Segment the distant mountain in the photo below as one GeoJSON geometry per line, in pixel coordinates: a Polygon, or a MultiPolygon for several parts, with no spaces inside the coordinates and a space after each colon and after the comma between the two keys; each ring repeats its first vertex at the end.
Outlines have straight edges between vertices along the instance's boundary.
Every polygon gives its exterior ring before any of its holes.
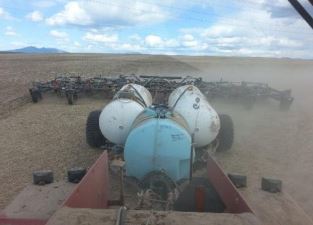
{"type": "Polygon", "coordinates": [[[29,46],[27,47],[7,51],[5,52],[20,53],[35,53],[40,54],[40,53],[44,54],[55,53],[67,53],[64,51],[59,49],[53,48],[39,48],[31,46],[29,46]]]}

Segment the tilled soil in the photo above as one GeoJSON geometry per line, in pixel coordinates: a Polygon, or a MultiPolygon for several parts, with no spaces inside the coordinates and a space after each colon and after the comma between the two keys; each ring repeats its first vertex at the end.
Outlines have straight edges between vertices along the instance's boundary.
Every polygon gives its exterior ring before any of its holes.
{"type": "Polygon", "coordinates": [[[40,169],[53,169],[56,180],[65,179],[67,169],[76,166],[82,166],[86,167],[90,166],[101,152],[98,150],[92,149],[86,144],[84,133],[86,117],[90,111],[97,109],[104,105],[104,100],[94,101],[92,105],[87,101],[81,101],[76,105],[70,107],[63,101],[52,96],[46,98],[42,103],[38,104],[29,103],[18,109],[18,112],[14,113],[0,121],[1,126],[0,131],[1,155],[0,162],[0,178],[1,182],[0,189],[0,205],[2,209],[26,184],[32,182],[32,171],[40,169]]]}
{"type": "MultiPolygon", "coordinates": [[[[58,72],[76,72],[92,74],[105,73],[109,75],[123,73],[167,75],[201,75],[208,79],[215,80],[221,78],[236,81],[244,80],[266,82],[273,86],[281,89],[292,88],[296,100],[289,111],[283,112],[278,109],[278,103],[273,101],[266,101],[258,104],[250,111],[245,110],[241,105],[236,103],[212,102],[213,106],[220,112],[227,113],[232,116],[235,126],[235,142],[231,152],[216,154],[217,158],[227,172],[240,173],[248,175],[248,185],[258,187],[262,176],[278,178],[283,180],[283,189],[290,194],[309,215],[313,215],[313,199],[312,194],[313,178],[312,174],[313,168],[313,122],[312,79],[313,61],[230,58],[199,57],[125,56],[103,55],[72,55],[48,56],[0,55],[0,93],[2,106],[0,111],[5,109],[5,102],[27,93],[28,83],[33,79],[52,77],[58,72]]],[[[54,169],[56,180],[65,179],[67,167],[75,166],[90,166],[101,152],[87,146],[85,139],[85,123],[88,113],[93,110],[101,108],[106,102],[100,98],[95,99],[85,98],[79,99],[76,105],[68,106],[65,99],[60,99],[52,95],[48,95],[38,104],[27,103],[20,107],[16,107],[0,119],[0,209],[8,204],[14,197],[27,183],[31,182],[31,171],[38,169],[54,169]]]]}

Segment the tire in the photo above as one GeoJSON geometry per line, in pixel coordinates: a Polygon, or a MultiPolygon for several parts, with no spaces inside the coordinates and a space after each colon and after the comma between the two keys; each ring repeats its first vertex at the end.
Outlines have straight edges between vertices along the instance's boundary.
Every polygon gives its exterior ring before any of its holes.
{"type": "Polygon", "coordinates": [[[87,119],[86,128],[86,140],[89,146],[93,147],[94,148],[98,148],[105,144],[106,144],[106,140],[102,134],[99,125],[99,119],[101,112],[100,110],[96,110],[89,113],[89,115],[87,119]]]}
{"type": "Polygon", "coordinates": [[[85,168],[77,167],[76,167],[69,169],[67,172],[68,177],[68,181],[71,183],[79,183],[84,176],[85,176],[86,172],[87,172],[85,168]]]}
{"type": "Polygon", "coordinates": [[[35,89],[36,90],[32,89],[29,89],[29,90],[32,100],[33,103],[37,103],[42,97],[41,92],[39,90],[35,89]]]}
{"type": "Polygon", "coordinates": [[[233,143],[234,135],[234,129],[233,122],[230,116],[225,114],[221,114],[219,115],[220,121],[220,129],[219,133],[217,137],[218,142],[218,146],[216,150],[218,152],[223,152],[228,150],[232,147],[233,143]]]}
{"type": "Polygon", "coordinates": [[[68,103],[69,105],[73,105],[75,100],[74,98],[74,94],[72,93],[68,93],[67,96],[68,103]]]}
{"type": "Polygon", "coordinates": [[[39,90],[38,92],[38,96],[39,100],[42,100],[42,94],[39,90]]]}
{"type": "Polygon", "coordinates": [[[38,185],[43,185],[53,183],[54,178],[53,177],[53,172],[50,170],[40,170],[42,171],[37,171],[33,172],[33,184],[38,185]]]}

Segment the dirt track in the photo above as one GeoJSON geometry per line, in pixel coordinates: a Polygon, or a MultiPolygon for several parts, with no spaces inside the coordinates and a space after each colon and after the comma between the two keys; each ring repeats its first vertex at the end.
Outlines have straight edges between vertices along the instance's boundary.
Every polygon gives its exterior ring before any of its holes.
{"type": "MultiPolygon", "coordinates": [[[[228,153],[216,155],[218,159],[222,164],[226,171],[247,174],[249,185],[256,186],[260,184],[260,177],[264,176],[277,177],[284,181],[283,187],[309,215],[313,215],[313,199],[312,194],[313,178],[312,174],[313,168],[313,124],[312,79],[313,61],[228,58],[199,57],[137,56],[89,55],[42,56],[0,55],[0,96],[1,110],[6,110],[4,103],[26,93],[29,82],[33,79],[44,79],[63,72],[74,72],[84,74],[102,74],[115,75],[125,73],[164,75],[203,75],[208,79],[215,80],[221,78],[234,81],[255,81],[266,82],[274,87],[283,89],[292,88],[295,101],[290,111],[282,112],[278,110],[278,105],[274,102],[263,102],[250,111],[244,110],[240,105],[217,102],[212,102],[218,111],[230,114],[233,118],[235,125],[235,143],[233,149],[228,153]]],[[[31,170],[42,168],[50,168],[55,171],[57,179],[63,179],[67,168],[74,165],[89,165],[96,159],[100,152],[90,149],[85,142],[84,135],[85,120],[90,110],[99,108],[106,103],[102,100],[79,99],[78,104],[73,106],[68,106],[64,100],[53,96],[48,96],[41,103],[33,105],[29,103],[3,116],[0,122],[0,182],[0,208],[4,207],[25,184],[31,181],[31,170]]]]}

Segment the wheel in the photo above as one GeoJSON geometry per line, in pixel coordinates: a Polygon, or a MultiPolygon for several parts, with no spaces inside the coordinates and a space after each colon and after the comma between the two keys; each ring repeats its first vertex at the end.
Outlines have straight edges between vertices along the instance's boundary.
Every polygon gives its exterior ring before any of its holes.
{"type": "Polygon", "coordinates": [[[98,148],[105,144],[106,142],[106,140],[102,134],[99,125],[99,119],[101,112],[100,110],[96,110],[89,113],[89,115],[87,119],[86,128],[86,138],[87,142],[91,147],[98,148]]]}
{"type": "Polygon", "coordinates": [[[73,105],[73,104],[75,100],[74,94],[72,93],[68,93],[67,96],[68,103],[69,105],[73,105]]]}
{"type": "Polygon", "coordinates": [[[235,187],[236,186],[238,188],[246,187],[247,185],[247,176],[236,174],[228,174],[229,179],[231,180],[235,187]]]}
{"type": "Polygon", "coordinates": [[[29,89],[29,90],[32,100],[33,103],[37,103],[41,98],[42,100],[42,96],[40,91],[36,89],[29,89]]]}
{"type": "Polygon", "coordinates": [[[50,170],[40,170],[42,171],[37,171],[33,172],[33,183],[36,185],[43,185],[47,184],[52,183],[54,179],[53,176],[53,172],[50,170]]]}
{"type": "Polygon", "coordinates": [[[218,136],[217,135],[218,146],[216,150],[218,152],[226,151],[230,149],[232,147],[234,136],[234,131],[233,122],[230,116],[225,114],[221,114],[219,115],[220,121],[220,130],[218,136]]]}
{"type": "Polygon", "coordinates": [[[85,168],[75,167],[70,169],[69,169],[67,173],[68,175],[68,181],[71,183],[79,183],[86,173],[86,169],[85,168]]]}
{"type": "Polygon", "coordinates": [[[38,96],[39,100],[42,100],[42,94],[39,90],[38,92],[38,96]]]}
{"type": "Polygon", "coordinates": [[[266,178],[262,177],[261,185],[261,189],[268,192],[273,193],[281,192],[282,188],[282,181],[277,179],[266,178]]]}

